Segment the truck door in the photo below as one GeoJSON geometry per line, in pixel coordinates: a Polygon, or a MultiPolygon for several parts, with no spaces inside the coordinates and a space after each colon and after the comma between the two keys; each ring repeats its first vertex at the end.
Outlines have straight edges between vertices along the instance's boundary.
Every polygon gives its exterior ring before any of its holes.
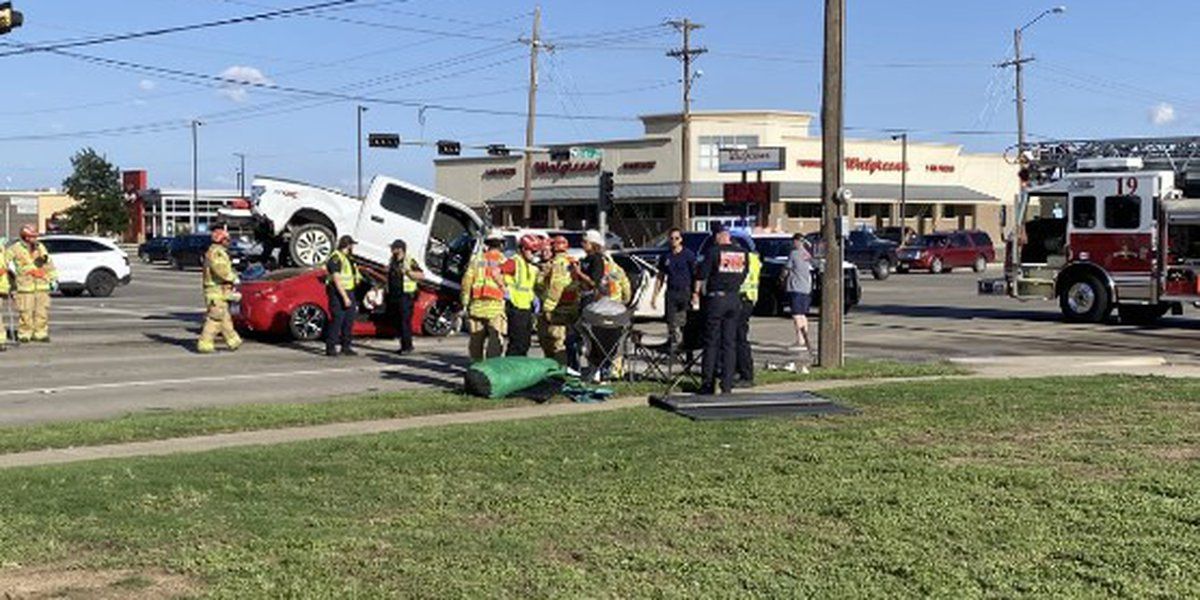
{"type": "Polygon", "coordinates": [[[424,193],[385,180],[377,179],[362,207],[354,236],[357,242],[356,253],[370,261],[386,265],[390,255],[390,243],[396,239],[402,239],[409,243],[409,252],[418,252],[427,235],[427,225],[432,213],[433,199],[424,193]]]}
{"type": "Polygon", "coordinates": [[[1071,216],[1069,223],[1068,240],[1072,261],[1092,262],[1106,271],[1115,283],[1118,301],[1157,302],[1154,272],[1157,240],[1154,234],[1156,230],[1154,200],[1157,196],[1157,177],[1131,174],[1080,179],[1074,183],[1070,196],[1071,216]]]}

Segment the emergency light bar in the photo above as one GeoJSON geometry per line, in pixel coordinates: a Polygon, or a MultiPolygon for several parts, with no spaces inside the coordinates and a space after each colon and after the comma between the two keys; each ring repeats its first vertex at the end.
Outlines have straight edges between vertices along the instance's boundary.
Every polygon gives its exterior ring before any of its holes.
{"type": "Polygon", "coordinates": [[[1144,169],[1144,162],[1142,158],[1138,157],[1105,157],[1103,158],[1095,158],[1079,159],[1077,163],[1077,167],[1080,172],[1098,172],[1102,171],[1106,172],[1119,171],[1139,171],[1144,169]]]}

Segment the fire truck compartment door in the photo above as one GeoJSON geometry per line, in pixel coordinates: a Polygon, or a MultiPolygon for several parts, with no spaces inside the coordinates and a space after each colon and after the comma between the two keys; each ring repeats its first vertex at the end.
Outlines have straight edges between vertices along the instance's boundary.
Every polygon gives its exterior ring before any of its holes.
{"type": "Polygon", "coordinates": [[[1117,295],[1119,300],[1156,301],[1154,274],[1157,246],[1154,202],[1160,192],[1157,174],[1136,174],[1101,174],[1077,178],[1072,181],[1070,196],[1071,213],[1068,224],[1068,242],[1071,262],[1088,262],[1098,265],[1109,274],[1117,288],[1117,295]]]}

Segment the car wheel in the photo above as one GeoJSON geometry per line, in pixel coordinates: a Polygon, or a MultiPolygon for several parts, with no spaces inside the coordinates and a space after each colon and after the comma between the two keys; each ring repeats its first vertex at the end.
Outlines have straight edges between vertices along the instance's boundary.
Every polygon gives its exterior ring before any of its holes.
{"type": "Polygon", "coordinates": [[[66,289],[60,289],[61,294],[65,297],[78,297],[82,295],[85,290],[82,288],[70,288],[66,289]]]}
{"type": "Polygon", "coordinates": [[[423,334],[428,337],[446,337],[462,329],[462,311],[454,311],[442,306],[432,305],[427,312],[422,327],[423,334]]]}
{"type": "Polygon", "coordinates": [[[90,295],[94,297],[106,297],[111,296],[116,287],[118,282],[116,276],[111,272],[104,270],[95,270],[89,274],[85,282],[85,286],[90,295]]]}
{"type": "Polygon", "coordinates": [[[289,332],[294,339],[300,341],[311,341],[321,339],[324,333],[328,320],[326,313],[319,305],[307,303],[297,307],[291,312],[288,322],[289,332]]]}
{"type": "Polygon", "coordinates": [[[896,268],[896,272],[902,274],[908,273],[909,272],[909,268],[907,265],[903,264],[898,264],[896,268]]]}
{"type": "Polygon", "coordinates": [[[1098,323],[1104,321],[1111,311],[1110,300],[1106,287],[1095,276],[1088,274],[1083,274],[1068,281],[1060,296],[1060,308],[1065,320],[1069,322],[1086,323],[1098,323]]]}
{"type": "Polygon", "coordinates": [[[934,257],[932,260],[930,266],[930,272],[933,274],[940,274],[945,271],[943,261],[939,258],[934,257]]]}
{"type": "Polygon", "coordinates": [[[973,264],[972,268],[975,273],[981,273],[985,271],[987,266],[987,261],[983,255],[977,257],[973,264]]]}
{"type": "Polygon", "coordinates": [[[302,267],[310,267],[324,264],[330,257],[334,249],[335,242],[333,233],[330,229],[319,224],[309,223],[298,228],[293,232],[289,244],[289,254],[293,264],[302,267]]]}
{"type": "Polygon", "coordinates": [[[148,253],[142,252],[138,255],[140,261],[148,264],[152,262],[150,257],[148,253]]]}
{"type": "Polygon", "coordinates": [[[887,259],[880,257],[872,267],[872,275],[875,280],[886,280],[890,274],[890,263],[887,259]]]}

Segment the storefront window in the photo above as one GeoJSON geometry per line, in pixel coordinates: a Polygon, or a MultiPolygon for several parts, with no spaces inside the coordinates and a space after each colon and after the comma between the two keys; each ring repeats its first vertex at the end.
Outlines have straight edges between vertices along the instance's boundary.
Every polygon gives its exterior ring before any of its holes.
{"type": "Polygon", "coordinates": [[[818,219],[822,217],[822,207],[820,203],[813,202],[805,203],[799,203],[794,202],[785,204],[788,218],[818,219]]]}
{"type": "Polygon", "coordinates": [[[748,135],[730,136],[699,136],[699,156],[698,169],[702,171],[717,171],[719,166],[719,150],[723,148],[744,149],[758,146],[758,136],[748,135]]]}

